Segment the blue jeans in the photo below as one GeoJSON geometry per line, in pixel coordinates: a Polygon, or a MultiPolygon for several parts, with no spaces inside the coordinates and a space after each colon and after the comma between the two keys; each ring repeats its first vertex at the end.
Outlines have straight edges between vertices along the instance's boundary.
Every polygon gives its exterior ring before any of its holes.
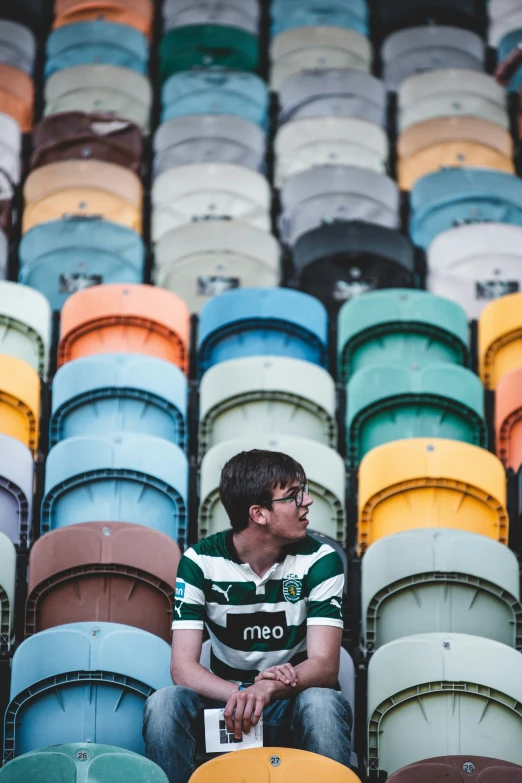
{"type": "MultiPolygon", "coordinates": [[[[302,691],[295,699],[275,702],[263,710],[264,747],[293,747],[326,756],[350,768],[351,748],[352,712],[348,701],[336,690],[314,687],[302,691]]],[[[173,686],[158,691],[149,697],[145,705],[143,731],[146,747],[146,755],[164,770],[170,783],[187,783],[195,768],[196,752],[205,750],[203,746],[197,747],[201,732],[203,709],[224,707],[225,703],[208,699],[185,687],[173,686]]]]}

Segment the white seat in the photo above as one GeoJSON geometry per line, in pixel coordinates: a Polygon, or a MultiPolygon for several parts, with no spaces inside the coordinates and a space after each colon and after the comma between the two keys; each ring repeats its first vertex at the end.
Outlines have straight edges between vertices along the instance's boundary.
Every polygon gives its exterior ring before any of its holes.
{"type": "Polygon", "coordinates": [[[16,357],[26,362],[44,378],[46,379],[49,361],[51,328],[51,308],[45,296],[38,291],[22,284],[5,281],[0,281],[0,353],[16,357]]]}
{"type": "Polygon", "coordinates": [[[503,37],[512,31],[522,28],[522,9],[519,5],[516,9],[512,9],[507,13],[496,19],[492,20],[489,26],[488,37],[489,44],[493,47],[498,47],[503,37]]]}
{"type": "Polygon", "coordinates": [[[0,532],[0,649],[6,650],[10,648],[14,640],[15,589],[16,579],[16,563],[17,559],[15,546],[5,533],[0,532]]]}

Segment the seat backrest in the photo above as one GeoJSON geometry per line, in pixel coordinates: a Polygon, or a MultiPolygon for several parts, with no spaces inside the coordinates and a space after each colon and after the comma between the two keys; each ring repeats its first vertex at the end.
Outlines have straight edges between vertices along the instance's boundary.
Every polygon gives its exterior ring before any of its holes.
{"type": "Polygon", "coordinates": [[[47,374],[49,359],[51,323],[51,311],[48,301],[42,294],[27,286],[16,283],[0,281],[0,321],[3,331],[1,347],[1,352],[18,358],[26,362],[45,379],[47,374]]]}
{"type": "Polygon", "coordinates": [[[507,468],[517,472],[522,464],[522,395],[521,391],[522,375],[522,368],[517,368],[503,376],[498,383],[495,395],[495,416],[496,454],[507,468]]]}
{"type": "Polygon", "coordinates": [[[417,783],[421,780],[425,783],[464,783],[473,775],[478,783],[520,783],[522,779],[522,767],[502,760],[472,755],[455,756],[449,755],[436,758],[420,760],[416,763],[405,767],[393,773],[388,779],[392,783],[417,783]]]}
{"type": "Polygon", "coordinates": [[[97,0],[58,0],[54,7],[55,15],[54,28],[58,28],[69,24],[100,19],[135,28],[150,38],[153,13],[153,6],[150,0],[97,0]]]}
{"type": "Polygon", "coordinates": [[[513,293],[492,301],[485,307],[480,316],[478,333],[479,373],[486,388],[491,389],[495,388],[503,376],[522,365],[520,354],[522,347],[522,341],[520,337],[520,329],[522,318],[520,312],[520,305],[522,301],[522,293],[513,293]]]}
{"type": "Polygon", "coordinates": [[[14,544],[6,534],[0,531],[0,649],[4,651],[9,650],[13,640],[14,626],[15,603],[16,569],[17,558],[16,551],[14,544]]]}
{"type": "Polygon", "coordinates": [[[2,87],[0,91],[0,110],[11,116],[18,122],[23,132],[32,131],[34,98],[34,85],[30,75],[6,63],[0,63],[0,83],[2,87]]]}
{"type": "Polygon", "coordinates": [[[32,452],[19,440],[0,433],[0,531],[8,536],[15,545],[26,545],[32,541],[33,534],[32,527],[32,506],[34,490],[34,464],[32,452]]]}
{"type": "Polygon", "coordinates": [[[36,456],[38,450],[40,427],[40,403],[41,385],[39,376],[35,369],[25,361],[16,357],[5,354],[0,354],[0,433],[15,438],[31,449],[36,456]]]}

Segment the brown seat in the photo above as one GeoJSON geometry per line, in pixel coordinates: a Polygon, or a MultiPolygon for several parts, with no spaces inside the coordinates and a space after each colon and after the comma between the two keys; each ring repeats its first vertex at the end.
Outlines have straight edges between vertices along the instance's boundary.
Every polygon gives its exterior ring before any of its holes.
{"type": "Polygon", "coordinates": [[[30,77],[24,72],[14,67],[4,63],[0,63],[0,111],[14,118],[18,123],[24,133],[31,131],[33,122],[34,92],[34,84],[30,77]]]}
{"type": "Polygon", "coordinates": [[[73,23],[100,19],[136,28],[146,35],[150,40],[151,34],[153,11],[151,0],[56,0],[54,6],[55,18],[54,29],[73,23]]]}
{"type": "Polygon", "coordinates": [[[51,532],[40,538],[32,548],[29,565],[29,579],[25,633],[29,635],[59,625],[80,621],[113,622],[136,627],[154,634],[170,642],[174,592],[177,568],[181,555],[178,545],[167,535],[140,525],[121,522],[89,522],[69,526],[51,532]]]}
{"type": "Polygon", "coordinates": [[[466,116],[451,116],[449,117],[439,117],[421,122],[409,127],[400,134],[397,145],[398,156],[402,159],[408,158],[433,145],[444,142],[468,140],[488,146],[509,158],[513,157],[514,147],[511,135],[507,130],[497,123],[482,118],[466,116]]]}
{"type": "Polygon", "coordinates": [[[522,767],[505,761],[486,757],[470,756],[446,756],[419,761],[396,771],[388,779],[388,783],[467,783],[471,781],[475,783],[522,783],[522,767]]]}
{"type": "Polygon", "coordinates": [[[61,113],[44,118],[33,130],[33,146],[34,150],[31,160],[31,169],[60,161],[93,159],[112,163],[130,169],[137,174],[140,174],[143,140],[139,127],[128,120],[104,113],[95,113],[89,114],[77,111],[61,113]]]}

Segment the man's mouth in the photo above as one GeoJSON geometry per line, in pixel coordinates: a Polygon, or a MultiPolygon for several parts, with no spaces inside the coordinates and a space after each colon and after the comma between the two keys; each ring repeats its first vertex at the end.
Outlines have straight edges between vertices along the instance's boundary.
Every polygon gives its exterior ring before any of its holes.
{"type": "Polygon", "coordinates": [[[300,521],[307,521],[307,518],[308,514],[305,514],[300,517],[299,518],[300,521]]]}

